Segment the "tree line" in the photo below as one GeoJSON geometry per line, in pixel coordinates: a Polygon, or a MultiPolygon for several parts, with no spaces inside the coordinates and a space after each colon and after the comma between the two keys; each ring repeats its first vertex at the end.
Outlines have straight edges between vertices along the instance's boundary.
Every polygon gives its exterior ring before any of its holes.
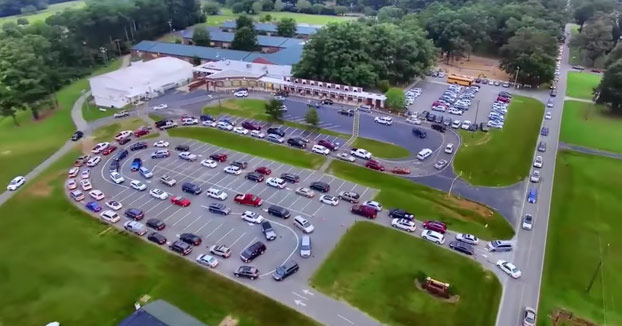
{"type": "Polygon", "coordinates": [[[198,2],[194,0],[134,0],[123,2],[89,2],[85,8],[68,10],[47,18],[45,22],[20,27],[14,23],[5,23],[0,32],[0,115],[14,117],[17,110],[30,110],[36,120],[41,109],[55,107],[53,93],[64,85],[91,72],[95,67],[107,63],[116,57],[129,51],[131,44],[144,39],[153,39],[172,30],[182,29],[188,26],[205,21],[198,2]]]}
{"type": "Polygon", "coordinates": [[[13,16],[11,15],[28,14],[33,13],[37,11],[46,9],[50,3],[51,4],[65,2],[70,0],[8,0],[0,0],[0,17],[13,16]]]}

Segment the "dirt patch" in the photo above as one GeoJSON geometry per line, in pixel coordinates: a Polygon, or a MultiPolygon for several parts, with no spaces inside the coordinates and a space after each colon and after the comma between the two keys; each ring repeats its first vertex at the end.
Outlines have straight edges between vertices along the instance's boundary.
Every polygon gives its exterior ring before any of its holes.
{"type": "Polygon", "coordinates": [[[557,309],[551,317],[553,322],[553,326],[599,326],[598,324],[591,322],[579,317],[574,316],[572,312],[560,309],[557,309]]]}
{"type": "Polygon", "coordinates": [[[482,57],[471,55],[470,59],[462,58],[458,60],[452,61],[448,64],[446,63],[444,59],[438,61],[438,67],[450,74],[463,75],[474,77],[478,77],[509,81],[510,77],[505,72],[499,68],[499,61],[495,59],[482,57]]]}
{"type": "Polygon", "coordinates": [[[494,212],[489,208],[481,204],[472,201],[451,196],[452,197],[446,197],[446,200],[448,200],[450,205],[455,206],[463,210],[472,211],[481,216],[485,218],[489,218],[494,216],[494,212]]]}
{"type": "Polygon", "coordinates": [[[25,193],[33,196],[40,197],[49,197],[53,190],[52,186],[50,185],[52,181],[60,177],[64,174],[64,171],[59,171],[55,173],[47,176],[41,179],[26,189],[25,188],[25,193]]]}
{"type": "Polygon", "coordinates": [[[473,146],[477,146],[485,144],[491,140],[492,138],[492,134],[490,133],[486,133],[486,134],[475,142],[468,144],[467,144],[462,145],[466,147],[473,146]]]}
{"type": "Polygon", "coordinates": [[[219,326],[237,326],[239,322],[237,320],[230,316],[226,316],[219,324],[219,326]]]}
{"type": "Polygon", "coordinates": [[[80,143],[81,152],[84,153],[90,153],[91,150],[94,146],[95,148],[96,143],[94,139],[94,137],[90,136],[86,137],[83,138],[83,139],[80,143]]]}
{"type": "Polygon", "coordinates": [[[5,150],[1,152],[0,151],[0,155],[9,155],[13,152],[10,150],[5,150]]]}

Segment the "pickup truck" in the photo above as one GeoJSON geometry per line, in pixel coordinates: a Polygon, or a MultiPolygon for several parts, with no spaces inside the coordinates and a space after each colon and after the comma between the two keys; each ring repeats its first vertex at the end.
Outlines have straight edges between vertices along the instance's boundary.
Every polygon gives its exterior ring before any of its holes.
{"type": "Polygon", "coordinates": [[[163,123],[159,123],[161,124],[156,126],[161,130],[163,130],[173,128],[178,126],[179,125],[175,122],[171,120],[167,120],[163,123]]]}
{"type": "Polygon", "coordinates": [[[174,186],[175,185],[177,181],[171,177],[167,175],[162,175],[160,179],[160,181],[161,183],[166,185],[170,187],[174,186]]]}
{"type": "Polygon", "coordinates": [[[253,206],[257,207],[262,205],[263,202],[261,198],[255,195],[251,194],[236,194],[233,201],[239,204],[253,206]]]}
{"type": "Polygon", "coordinates": [[[351,151],[351,155],[364,159],[368,159],[368,160],[372,158],[372,154],[366,150],[361,148],[352,148],[351,151]]]}

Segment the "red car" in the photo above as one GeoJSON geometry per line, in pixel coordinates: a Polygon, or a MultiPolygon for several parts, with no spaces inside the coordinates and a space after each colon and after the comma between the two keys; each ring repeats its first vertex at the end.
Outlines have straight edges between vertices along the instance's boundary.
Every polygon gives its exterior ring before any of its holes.
{"type": "Polygon", "coordinates": [[[108,147],[104,149],[101,153],[104,155],[108,155],[110,154],[117,149],[117,147],[113,145],[109,145],[108,147]]]}
{"type": "Polygon", "coordinates": [[[189,206],[191,203],[189,200],[180,196],[175,196],[171,197],[171,202],[172,204],[180,206],[185,207],[189,206]]]}
{"type": "Polygon", "coordinates": [[[265,167],[260,167],[256,169],[255,168],[255,172],[265,175],[270,175],[272,171],[269,168],[265,167]]]}
{"type": "Polygon", "coordinates": [[[384,166],[377,161],[373,160],[370,160],[366,162],[365,166],[374,170],[383,171],[385,170],[384,166]]]}
{"type": "Polygon", "coordinates": [[[214,154],[210,155],[210,158],[215,161],[221,162],[225,162],[226,161],[228,157],[227,154],[221,153],[216,153],[218,154],[214,154]]]}
{"type": "Polygon", "coordinates": [[[263,201],[260,197],[252,194],[236,194],[233,201],[239,204],[253,206],[257,207],[262,205],[263,201]]]}
{"type": "Polygon", "coordinates": [[[261,130],[261,126],[258,125],[258,124],[248,121],[246,121],[242,123],[242,127],[248,130],[261,130]]]}
{"type": "Polygon", "coordinates": [[[139,129],[135,131],[134,134],[137,137],[139,137],[149,134],[149,130],[145,129],[139,129]]]}
{"type": "Polygon", "coordinates": [[[595,68],[596,69],[591,69],[591,71],[596,73],[600,73],[603,71],[601,69],[597,69],[595,68]]]}
{"type": "Polygon", "coordinates": [[[392,173],[397,174],[406,175],[411,173],[410,169],[398,167],[394,167],[391,171],[392,173]]]}
{"type": "Polygon", "coordinates": [[[365,217],[369,219],[373,219],[377,217],[377,213],[376,209],[373,208],[365,205],[361,205],[357,204],[351,207],[351,212],[354,214],[365,217]]]}
{"type": "Polygon", "coordinates": [[[447,229],[446,225],[444,223],[437,221],[432,221],[428,220],[423,223],[423,227],[426,229],[438,232],[442,234],[445,234],[447,229]]]}
{"type": "Polygon", "coordinates": [[[322,139],[317,142],[317,144],[325,147],[332,151],[338,149],[338,146],[334,143],[328,140],[326,140],[322,139]]]}

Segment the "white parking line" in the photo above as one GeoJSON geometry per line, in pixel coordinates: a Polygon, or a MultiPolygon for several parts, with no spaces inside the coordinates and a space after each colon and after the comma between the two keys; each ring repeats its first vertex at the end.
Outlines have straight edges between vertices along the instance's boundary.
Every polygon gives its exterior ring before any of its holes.
{"type": "Polygon", "coordinates": [[[189,228],[197,221],[203,217],[201,216],[198,217],[188,225],[184,228],[184,231],[189,228]]]}
{"type": "MultiPolygon", "coordinates": [[[[175,214],[172,214],[163,220],[163,222],[165,222],[172,217],[176,215],[177,212],[173,213],[175,214]]],[[[187,216],[193,212],[189,211],[188,213],[181,218],[183,218],[187,216]]]]}
{"type": "Polygon", "coordinates": [[[147,193],[146,189],[143,194],[136,199],[129,203],[128,206],[130,206],[134,203],[142,198],[146,195],[147,195],[146,191],[147,193]]]}
{"type": "Polygon", "coordinates": [[[202,229],[213,221],[214,220],[208,220],[208,222],[207,222],[202,226],[198,229],[197,228],[196,233],[199,233],[202,229]]]}
{"type": "Polygon", "coordinates": [[[180,219],[176,221],[176,222],[172,224],[174,226],[181,222],[183,220],[192,213],[191,211],[189,212],[180,219]]]}
{"type": "Polygon", "coordinates": [[[151,211],[157,208],[157,207],[168,200],[164,199],[166,200],[160,200],[158,199],[159,202],[157,204],[145,211],[145,214],[149,213],[151,211]]]}
{"type": "Polygon", "coordinates": [[[230,250],[234,245],[245,236],[247,232],[245,232],[241,234],[234,242],[229,245],[230,250]]]}
{"type": "Polygon", "coordinates": [[[366,187],[364,191],[360,196],[361,200],[363,197],[367,192],[370,188],[368,187],[366,187]]]}
{"type": "Polygon", "coordinates": [[[336,194],[339,194],[339,191],[346,183],[345,179],[342,183],[335,191],[336,194]]]}
{"type": "Polygon", "coordinates": [[[234,231],[234,228],[232,228],[220,238],[215,242],[218,243],[219,243],[232,232],[234,231]]]}
{"type": "Polygon", "coordinates": [[[247,245],[242,248],[246,248],[252,244],[257,240],[257,237],[254,237],[247,245]]]}
{"type": "Polygon", "coordinates": [[[207,238],[208,238],[220,228],[225,223],[221,223],[221,224],[212,230],[209,234],[204,237],[207,238]]]}

